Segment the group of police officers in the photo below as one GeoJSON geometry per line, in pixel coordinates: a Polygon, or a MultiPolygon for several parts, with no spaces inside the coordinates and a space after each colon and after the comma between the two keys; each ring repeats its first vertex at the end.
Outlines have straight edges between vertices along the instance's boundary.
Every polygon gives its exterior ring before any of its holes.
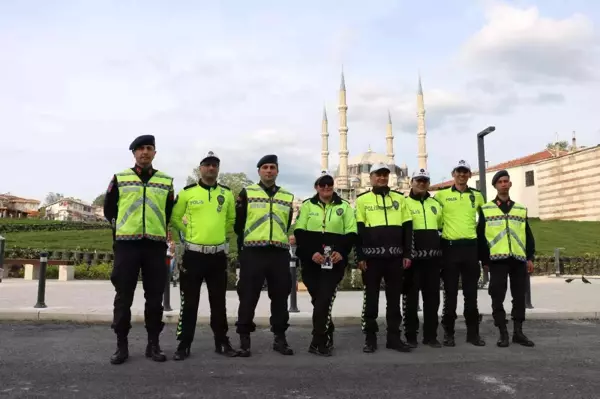
{"type": "Polygon", "coordinates": [[[284,355],[294,354],[285,337],[290,322],[287,301],[292,289],[290,270],[290,240],[295,240],[303,281],[311,297],[313,308],[313,330],[308,352],[322,356],[332,356],[334,331],[331,310],[351,253],[354,248],[364,286],[362,327],[365,337],[364,352],[371,353],[377,350],[379,296],[383,279],[386,298],[386,348],[408,353],[418,346],[418,304],[420,291],[423,299],[423,344],[436,348],[443,347],[437,336],[441,277],[444,287],[444,299],[441,323],[444,331],[443,346],[454,347],[457,298],[460,280],[465,301],[464,314],[467,330],[466,341],[476,346],[486,345],[479,332],[480,317],[477,300],[480,263],[490,274],[489,292],[492,300],[493,320],[499,331],[498,347],[510,345],[504,303],[509,275],[512,298],[513,342],[526,346],[535,346],[523,333],[522,326],[525,319],[525,287],[527,276],[533,269],[535,242],[527,221],[527,208],[509,198],[510,176],[505,170],[498,171],[491,181],[499,194],[486,204],[480,192],[467,186],[471,173],[469,164],[462,159],[452,171],[454,186],[438,191],[434,198],[429,195],[430,176],[425,169],[418,170],[412,175],[410,192],[407,196],[388,187],[390,168],[384,164],[374,164],[370,170],[371,190],[357,196],[355,209],[335,192],[333,176],[324,170],[314,183],[316,194],[302,203],[291,237],[294,195],[275,184],[279,171],[277,155],[266,155],[256,164],[260,181],[243,189],[235,199],[231,189],[217,182],[221,160],[211,151],[200,162],[200,179],[174,195],[173,178],[152,167],[157,148],[154,136],[146,135],[134,139],[129,148],[135,158],[135,166],[114,175],[107,190],[104,212],[113,229],[114,265],[111,280],[115,289],[113,329],[117,337],[117,349],[110,359],[112,364],[121,364],[129,358],[128,335],[131,325],[131,308],[140,270],[145,298],[145,327],[149,336],[145,356],[160,363],[167,359],[159,344],[159,337],[164,327],[162,300],[168,277],[165,258],[168,229],[173,228],[183,237],[185,250],[180,271],[181,310],[176,335],[178,345],[173,358],[181,361],[189,356],[195,333],[201,285],[206,282],[210,305],[210,326],[213,332],[216,352],[231,357],[251,355],[251,333],[255,331],[254,315],[266,279],[271,306],[271,330],[274,335],[273,349],[284,355]],[[228,237],[233,231],[237,236],[240,270],[237,288],[239,303],[236,330],[240,338],[240,349],[234,349],[229,341],[226,302],[228,237]]]}

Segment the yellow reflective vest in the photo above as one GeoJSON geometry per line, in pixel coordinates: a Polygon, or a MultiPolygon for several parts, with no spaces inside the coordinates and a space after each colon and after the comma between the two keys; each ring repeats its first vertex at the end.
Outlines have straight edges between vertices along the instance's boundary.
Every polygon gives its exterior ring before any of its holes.
{"type": "Polygon", "coordinates": [[[412,218],[413,238],[414,239],[412,252],[413,258],[423,259],[442,256],[441,246],[440,231],[442,229],[443,213],[441,205],[434,199],[427,194],[421,198],[411,195],[406,198],[406,206],[412,218]]]}
{"type": "Polygon", "coordinates": [[[514,203],[509,213],[505,214],[493,201],[487,203],[481,208],[485,221],[485,238],[490,251],[490,261],[505,259],[512,257],[522,261],[526,261],[526,232],[527,208],[520,204],[514,203]]]}
{"type": "Polygon", "coordinates": [[[166,220],[166,204],[169,193],[173,186],[173,178],[157,170],[147,183],[143,183],[139,176],[130,168],[116,174],[117,185],[119,193],[118,212],[115,224],[115,240],[139,240],[145,238],[158,241],[166,241],[168,220],[166,220]]]}
{"type": "Polygon", "coordinates": [[[272,198],[266,193],[262,187],[257,184],[253,184],[245,188],[247,195],[247,213],[246,222],[244,227],[243,242],[244,247],[258,247],[273,246],[285,248],[289,248],[288,231],[288,223],[292,210],[294,195],[280,187],[272,198]]]}

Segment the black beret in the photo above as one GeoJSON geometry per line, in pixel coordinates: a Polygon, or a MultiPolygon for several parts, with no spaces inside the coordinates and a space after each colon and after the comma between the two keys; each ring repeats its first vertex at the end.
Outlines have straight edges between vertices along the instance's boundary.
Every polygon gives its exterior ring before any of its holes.
{"type": "Polygon", "coordinates": [[[257,164],[257,168],[260,168],[262,165],[267,164],[274,164],[278,165],[278,158],[276,155],[270,154],[271,155],[266,155],[261,158],[258,162],[257,164]]]}
{"type": "Polygon", "coordinates": [[[146,145],[151,145],[155,147],[155,137],[152,135],[142,135],[138,137],[130,144],[129,151],[133,151],[135,150],[141,146],[146,145]]]}
{"type": "Polygon", "coordinates": [[[496,186],[495,185],[500,178],[505,177],[510,177],[508,172],[505,170],[501,170],[497,172],[496,172],[492,179],[491,184],[492,182],[492,186],[496,186]]]}

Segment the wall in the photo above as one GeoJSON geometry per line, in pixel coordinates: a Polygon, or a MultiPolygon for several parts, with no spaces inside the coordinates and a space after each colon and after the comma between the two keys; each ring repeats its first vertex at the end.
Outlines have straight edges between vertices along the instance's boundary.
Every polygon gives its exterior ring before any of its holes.
{"type": "Polygon", "coordinates": [[[555,219],[585,221],[600,221],[600,145],[595,147],[583,149],[557,158],[541,162],[537,165],[538,173],[537,180],[539,196],[539,208],[540,218],[544,220],[555,219]]]}

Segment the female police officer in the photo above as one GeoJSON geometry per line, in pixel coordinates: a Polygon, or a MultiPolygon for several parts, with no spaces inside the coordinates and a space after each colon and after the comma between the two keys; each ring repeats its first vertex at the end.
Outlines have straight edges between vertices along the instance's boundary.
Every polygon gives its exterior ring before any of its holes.
{"type": "Polygon", "coordinates": [[[310,353],[323,356],[330,356],[333,346],[333,336],[334,326],[331,319],[331,312],[338,285],[343,277],[349,254],[355,242],[357,227],[354,212],[349,203],[333,191],[334,181],[332,176],[324,170],[315,183],[316,195],[304,201],[301,207],[296,221],[294,234],[296,238],[297,248],[296,254],[300,258],[301,264],[302,278],[312,299],[313,309],[313,338],[309,348],[310,353]]]}

